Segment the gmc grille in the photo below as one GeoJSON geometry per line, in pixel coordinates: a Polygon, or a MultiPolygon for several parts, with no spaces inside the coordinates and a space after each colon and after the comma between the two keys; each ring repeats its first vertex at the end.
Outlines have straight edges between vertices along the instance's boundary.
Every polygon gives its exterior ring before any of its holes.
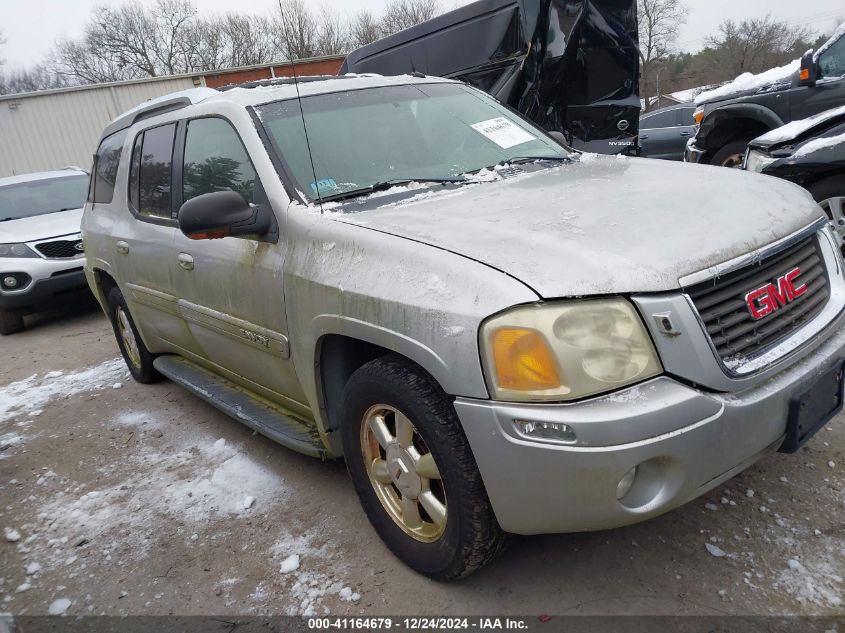
{"type": "Polygon", "coordinates": [[[696,308],[717,352],[724,362],[740,361],[762,354],[769,348],[779,343],[822,311],[830,295],[829,284],[823,259],[816,237],[812,236],[787,249],[737,271],[686,289],[696,308]],[[791,302],[780,303],[774,311],[759,319],[753,318],[746,299],[746,294],[770,284],[777,286],[778,280],[797,267],[802,272],[795,280],[796,285],[807,288],[791,302]]]}
{"type": "Polygon", "coordinates": [[[36,249],[46,258],[71,258],[81,255],[83,251],[81,249],[82,239],[76,239],[74,240],[60,240],[41,243],[36,245],[36,249]]]}

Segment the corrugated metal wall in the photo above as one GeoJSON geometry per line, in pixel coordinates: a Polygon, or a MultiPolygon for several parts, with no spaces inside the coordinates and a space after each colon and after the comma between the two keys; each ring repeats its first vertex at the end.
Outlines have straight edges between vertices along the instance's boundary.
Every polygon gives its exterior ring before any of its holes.
{"type": "Polygon", "coordinates": [[[192,77],[170,77],[158,79],[44,92],[0,98],[0,177],[61,168],[70,165],[76,165],[90,170],[91,158],[103,129],[117,115],[151,98],[194,87],[192,77]]]}

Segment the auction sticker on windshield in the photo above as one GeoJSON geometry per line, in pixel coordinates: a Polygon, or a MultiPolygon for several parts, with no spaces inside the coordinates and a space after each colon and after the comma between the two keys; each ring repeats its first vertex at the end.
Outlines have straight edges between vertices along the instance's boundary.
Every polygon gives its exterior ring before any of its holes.
{"type": "Polygon", "coordinates": [[[499,117],[470,125],[471,127],[501,147],[505,149],[534,140],[537,138],[504,117],[499,117]]]}

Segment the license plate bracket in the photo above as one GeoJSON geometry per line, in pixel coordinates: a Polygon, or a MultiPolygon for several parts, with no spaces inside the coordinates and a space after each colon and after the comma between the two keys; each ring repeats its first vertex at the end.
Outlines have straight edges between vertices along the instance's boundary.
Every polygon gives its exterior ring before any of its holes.
{"type": "Polygon", "coordinates": [[[839,364],[831,369],[820,377],[804,392],[791,400],[785,440],[779,451],[785,453],[795,453],[814,435],[842,410],[845,397],[843,393],[845,373],[845,365],[839,364]]]}

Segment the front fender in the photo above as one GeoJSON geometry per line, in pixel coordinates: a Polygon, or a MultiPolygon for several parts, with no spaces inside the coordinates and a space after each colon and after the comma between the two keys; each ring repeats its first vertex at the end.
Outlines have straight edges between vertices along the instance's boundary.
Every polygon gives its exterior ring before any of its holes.
{"type": "Polygon", "coordinates": [[[696,144],[703,149],[714,149],[721,146],[726,141],[734,127],[740,127],[742,121],[755,121],[768,130],[780,127],[785,124],[778,114],[768,107],[754,103],[733,103],[718,108],[709,113],[702,122],[700,129],[696,137],[696,144]]]}

